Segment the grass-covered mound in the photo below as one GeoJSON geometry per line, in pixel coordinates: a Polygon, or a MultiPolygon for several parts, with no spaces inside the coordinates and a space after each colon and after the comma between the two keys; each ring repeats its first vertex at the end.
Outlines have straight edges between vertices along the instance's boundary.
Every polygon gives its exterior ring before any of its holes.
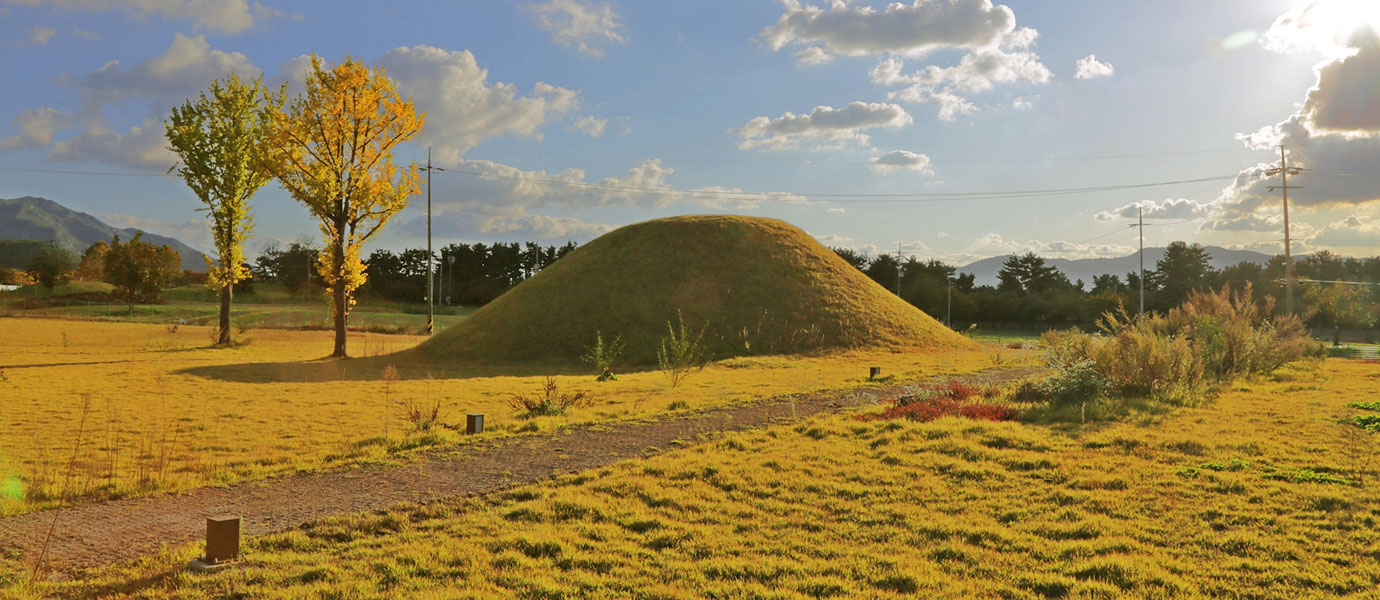
{"type": "Polygon", "coordinates": [[[969,348],[975,345],[887,291],[801,230],[778,220],[737,216],[683,216],[639,223],[615,230],[585,245],[419,347],[416,351],[432,361],[466,360],[505,363],[543,362],[576,363],[599,331],[606,342],[620,335],[626,346],[622,364],[655,364],[659,341],[679,315],[692,332],[703,330],[703,346],[711,358],[869,347],[914,348],[969,348]]]}

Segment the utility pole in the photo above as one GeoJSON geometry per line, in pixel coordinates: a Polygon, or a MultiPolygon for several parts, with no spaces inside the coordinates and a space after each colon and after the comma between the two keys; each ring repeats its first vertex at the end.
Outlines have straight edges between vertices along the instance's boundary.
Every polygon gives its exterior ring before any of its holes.
{"type": "Polygon", "coordinates": [[[898,240],[897,261],[897,271],[896,294],[899,299],[901,296],[902,259],[902,242],[898,240]]]}
{"type": "Polygon", "coordinates": [[[429,335],[433,333],[434,325],[434,274],[432,262],[433,258],[431,222],[431,181],[432,177],[431,166],[431,148],[428,146],[427,163],[427,242],[427,289],[428,317],[426,325],[426,333],[429,335]]]}
{"type": "Polygon", "coordinates": [[[1267,178],[1276,175],[1281,175],[1281,185],[1268,187],[1269,191],[1281,190],[1283,194],[1283,212],[1284,234],[1286,314],[1293,314],[1293,268],[1289,222],[1288,203],[1288,189],[1302,189],[1298,186],[1289,186],[1286,179],[1290,175],[1298,175],[1301,169],[1288,167],[1284,144],[1280,144],[1281,161],[1280,167],[1271,169],[1266,172],[1267,178]]]}
{"type": "Polygon", "coordinates": [[[1145,285],[1144,260],[1144,253],[1143,234],[1144,230],[1143,219],[1143,207],[1138,205],[1138,219],[1139,249],[1139,299],[1139,315],[1143,317],[1145,308],[1145,299],[1144,295],[1145,285]]]}
{"type": "Polygon", "coordinates": [[[952,329],[951,315],[952,311],[952,289],[953,277],[948,277],[947,282],[948,286],[946,296],[946,326],[952,329]]]}

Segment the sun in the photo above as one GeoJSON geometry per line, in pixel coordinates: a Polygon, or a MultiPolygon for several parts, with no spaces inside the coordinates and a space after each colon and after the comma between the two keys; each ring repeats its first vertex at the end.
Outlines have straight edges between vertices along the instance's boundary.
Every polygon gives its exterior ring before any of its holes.
{"type": "Polygon", "coordinates": [[[1380,35],[1380,0],[1312,0],[1300,4],[1283,15],[1276,24],[1288,20],[1288,25],[1295,29],[1301,39],[1296,41],[1304,42],[1326,52],[1330,50],[1349,53],[1353,47],[1353,39],[1358,34],[1375,36],[1380,35]]]}

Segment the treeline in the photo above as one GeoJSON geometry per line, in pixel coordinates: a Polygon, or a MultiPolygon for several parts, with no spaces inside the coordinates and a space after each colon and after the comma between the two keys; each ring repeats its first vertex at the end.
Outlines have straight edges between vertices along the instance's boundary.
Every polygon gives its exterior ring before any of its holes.
{"type": "MultiPolygon", "coordinates": [[[[891,255],[869,257],[846,248],[834,248],[835,252],[887,289],[897,291],[904,300],[942,321],[950,314],[953,327],[960,328],[972,323],[1092,323],[1108,311],[1123,307],[1133,314],[1139,309],[1141,284],[1138,272],[1099,275],[1090,282],[1069,280],[1063,273],[1033,253],[1007,258],[999,272],[997,285],[976,285],[972,274],[956,274],[956,267],[937,260],[922,261],[912,257],[903,262],[891,255]]],[[[1191,291],[1213,291],[1225,286],[1238,293],[1250,288],[1254,300],[1276,299],[1276,312],[1284,311],[1285,257],[1275,256],[1266,265],[1244,262],[1218,270],[1209,266],[1211,256],[1200,244],[1171,243],[1163,258],[1145,271],[1145,309],[1162,313],[1183,303],[1191,291]]],[[[1364,328],[1372,326],[1380,313],[1380,286],[1328,283],[1337,281],[1380,283],[1380,257],[1346,259],[1326,250],[1295,258],[1295,304],[1301,314],[1308,315],[1311,327],[1364,328]]]]}
{"type": "MultiPolygon", "coordinates": [[[[437,303],[457,305],[483,305],[575,250],[574,241],[561,246],[543,246],[534,242],[521,243],[467,244],[460,243],[444,246],[431,256],[437,303]]],[[[369,278],[361,291],[383,298],[403,302],[425,302],[427,294],[427,253],[425,249],[405,249],[399,252],[379,249],[363,260],[369,278]]],[[[318,251],[299,241],[284,249],[270,245],[250,266],[254,281],[277,281],[295,294],[308,283],[308,275],[313,285],[321,285],[320,275],[316,271],[318,251]]]]}
{"type": "Polygon", "coordinates": [[[0,284],[38,284],[51,292],[56,286],[75,279],[107,282],[112,285],[116,296],[129,302],[156,302],[165,288],[185,284],[193,273],[180,270],[181,258],[179,253],[169,245],[158,245],[143,241],[141,231],[125,242],[116,235],[110,242],[98,241],[87,248],[79,259],[56,245],[47,244],[30,259],[25,270],[0,269],[0,284]]]}

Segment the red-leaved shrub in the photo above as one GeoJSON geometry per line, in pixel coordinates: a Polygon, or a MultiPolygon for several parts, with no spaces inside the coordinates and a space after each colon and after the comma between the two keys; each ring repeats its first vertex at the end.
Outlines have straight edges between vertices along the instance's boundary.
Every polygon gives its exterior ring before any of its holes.
{"type": "Polygon", "coordinates": [[[926,385],[918,389],[916,393],[904,395],[896,399],[893,405],[878,413],[860,415],[857,419],[866,421],[904,418],[920,422],[925,422],[947,416],[957,416],[977,420],[1007,421],[1017,417],[1017,410],[1010,406],[985,402],[971,402],[973,398],[991,399],[999,393],[993,386],[981,387],[953,381],[941,384],[926,385]]]}

